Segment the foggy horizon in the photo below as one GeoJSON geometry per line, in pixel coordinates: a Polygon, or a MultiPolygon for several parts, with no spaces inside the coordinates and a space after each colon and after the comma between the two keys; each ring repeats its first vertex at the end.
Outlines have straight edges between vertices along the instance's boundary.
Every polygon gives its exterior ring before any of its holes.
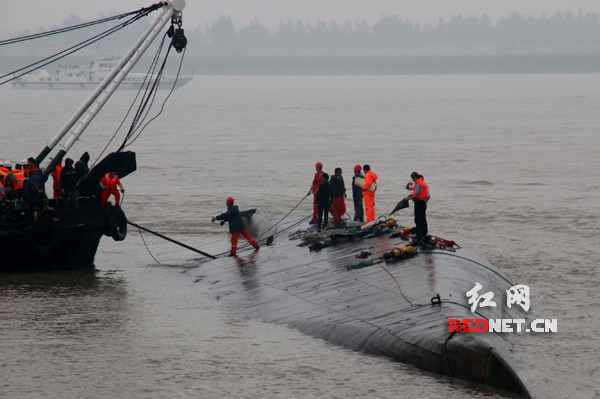
{"type": "MultiPolygon", "coordinates": [[[[432,0],[425,4],[412,0],[399,2],[390,0],[356,1],[331,0],[324,4],[315,0],[279,2],[274,0],[258,0],[251,2],[232,1],[225,3],[214,1],[196,1],[188,0],[183,14],[184,28],[194,30],[198,27],[203,28],[221,16],[230,16],[236,29],[247,25],[252,21],[256,20],[272,32],[276,31],[281,23],[300,20],[304,22],[313,24],[318,21],[343,23],[348,19],[351,23],[364,21],[371,26],[383,16],[397,16],[422,25],[430,24],[436,25],[440,17],[447,21],[455,15],[481,17],[486,14],[493,23],[515,11],[523,15],[538,18],[545,14],[551,16],[557,12],[564,13],[570,12],[577,15],[580,10],[584,13],[600,13],[600,2],[591,0],[534,0],[526,2],[511,0],[500,3],[489,0],[457,0],[450,3],[443,0],[432,0]]],[[[94,20],[111,12],[124,13],[148,6],[153,3],[145,0],[107,0],[101,3],[83,4],[75,0],[65,0],[59,4],[38,0],[25,0],[20,2],[12,2],[0,5],[0,38],[4,38],[26,29],[32,31],[43,26],[47,31],[53,26],[62,26],[64,20],[72,14],[85,20],[94,20]],[[14,17],[23,15],[23,8],[28,10],[26,18],[14,17]]]]}

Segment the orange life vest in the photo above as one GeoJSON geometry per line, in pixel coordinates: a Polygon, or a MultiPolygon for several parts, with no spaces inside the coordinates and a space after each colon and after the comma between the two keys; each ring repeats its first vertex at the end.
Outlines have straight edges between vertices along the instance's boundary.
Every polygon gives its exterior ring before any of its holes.
{"type": "Polygon", "coordinates": [[[0,175],[4,176],[4,187],[7,188],[19,189],[23,187],[21,182],[21,187],[18,188],[14,187],[14,182],[13,180],[8,178],[8,177],[12,172],[14,176],[14,172],[8,168],[0,167],[0,175]]]}
{"type": "Polygon", "coordinates": [[[319,187],[323,182],[322,181],[322,177],[324,173],[323,171],[315,173],[315,175],[312,186],[312,192],[314,193],[319,187]]]}
{"type": "Polygon", "coordinates": [[[15,176],[19,183],[22,189],[23,186],[24,178],[25,177],[24,170],[22,169],[18,170],[14,170],[12,171],[14,176],[15,176]]]}
{"type": "Polygon", "coordinates": [[[418,178],[415,182],[413,190],[413,195],[415,195],[416,188],[419,183],[421,187],[421,188],[419,193],[416,199],[422,200],[423,199],[427,199],[428,195],[428,187],[423,178],[418,178]]]}
{"type": "Polygon", "coordinates": [[[107,173],[103,178],[101,181],[104,186],[107,190],[112,191],[117,189],[118,184],[120,184],[120,180],[117,174],[112,180],[110,177],[110,173],[107,173]]]}

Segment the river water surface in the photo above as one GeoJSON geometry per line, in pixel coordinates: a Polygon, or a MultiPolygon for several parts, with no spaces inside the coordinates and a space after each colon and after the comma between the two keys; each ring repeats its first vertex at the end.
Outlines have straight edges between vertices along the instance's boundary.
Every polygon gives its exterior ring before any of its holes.
{"type": "MultiPolygon", "coordinates": [[[[211,223],[209,218],[225,210],[224,198],[232,195],[240,207],[285,214],[301,200],[309,188],[317,160],[328,173],[341,166],[348,186],[354,164],[369,164],[379,177],[376,204],[377,214],[387,214],[406,193],[404,187],[413,169],[424,175],[433,194],[428,211],[429,233],[453,240],[487,258],[514,282],[531,286],[531,316],[558,319],[558,333],[513,333],[510,338],[518,373],[536,398],[600,397],[600,312],[598,260],[600,117],[600,75],[564,75],[360,76],[199,76],[172,95],[163,112],[129,149],[137,151],[138,171],[122,180],[126,190],[123,207],[130,220],[213,254],[228,250],[227,228],[211,223]]],[[[246,319],[196,281],[209,264],[192,261],[199,255],[130,228],[126,241],[117,243],[105,237],[96,256],[96,272],[0,276],[0,398],[389,398],[506,397],[499,393],[426,373],[406,365],[340,348],[287,328],[246,319]]],[[[31,91],[0,87],[0,158],[15,162],[38,153],[90,93],[77,91],[31,91]]],[[[116,129],[136,93],[119,90],[68,155],[76,159],[86,150],[96,159],[116,129]]],[[[399,224],[412,225],[410,210],[398,213],[399,224]]],[[[309,215],[311,207],[306,200],[295,212],[309,215]]],[[[154,105],[159,105],[167,92],[161,92],[154,105]]],[[[112,149],[124,138],[119,133],[112,149]]]]}

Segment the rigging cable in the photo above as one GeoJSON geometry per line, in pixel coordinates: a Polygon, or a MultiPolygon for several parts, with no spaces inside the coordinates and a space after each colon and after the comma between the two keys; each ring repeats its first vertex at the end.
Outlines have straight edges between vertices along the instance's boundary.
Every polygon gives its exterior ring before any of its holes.
{"type": "Polygon", "coordinates": [[[119,132],[137,101],[140,94],[144,89],[144,97],[150,84],[146,84],[148,77],[153,74],[161,52],[164,44],[164,36],[163,39],[155,55],[136,95],[132,103],[117,129],[113,135],[99,155],[95,161],[92,166],[96,165],[107,149],[119,132]]]}
{"type": "Polygon", "coordinates": [[[139,14],[120,24],[86,40],[36,62],[0,76],[0,79],[4,79],[12,74],[12,77],[3,81],[0,81],[0,85],[3,85],[7,83],[47,65],[59,60],[92,44],[120,30],[147,15],[148,14],[139,14]],[[22,71],[24,71],[17,75],[15,74],[22,71]]]}
{"type": "Polygon", "coordinates": [[[14,38],[4,40],[0,40],[0,46],[23,42],[26,41],[33,40],[45,37],[59,34],[100,24],[124,18],[131,15],[144,13],[145,15],[163,6],[164,3],[158,3],[149,7],[134,11],[109,17],[97,20],[71,26],[38,33],[14,38]]]}
{"type": "MultiPolygon", "coordinates": [[[[124,146],[126,147],[134,143],[141,134],[144,129],[153,121],[159,116],[161,115],[164,109],[166,103],[172,94],[176,86],[178,80],[182,65],[185,54],[185,50],[184,48],[183,53],[173,86],[172,86],[170,91],[163,102],[160,110],[157,114],[142,126],[138,134],[128,143],[124,146]]],[[[162,70],[161,75],[162,77],[162,70]]],[[[157,79],[158,82],[158,76],[157,79]]]]}

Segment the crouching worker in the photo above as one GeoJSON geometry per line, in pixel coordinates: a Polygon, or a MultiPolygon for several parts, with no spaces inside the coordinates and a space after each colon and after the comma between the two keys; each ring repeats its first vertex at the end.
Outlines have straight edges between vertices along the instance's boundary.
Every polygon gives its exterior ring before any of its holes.
{"type": "Polygon", "coordinates": [[[227,212],[211,218],[211,221],[220,220],[222,226],[225,222],[229,222],[229,230],[232,235],[231,238],[231,251],[229,256],[236,256],[237,250],[237,242],[241,233],[256,250],[259,246],[249,233],[248,233],[240,212],[238,206],[234,205],[234,199],[230,197],[225,201],[228,208],[227,212]]]}

